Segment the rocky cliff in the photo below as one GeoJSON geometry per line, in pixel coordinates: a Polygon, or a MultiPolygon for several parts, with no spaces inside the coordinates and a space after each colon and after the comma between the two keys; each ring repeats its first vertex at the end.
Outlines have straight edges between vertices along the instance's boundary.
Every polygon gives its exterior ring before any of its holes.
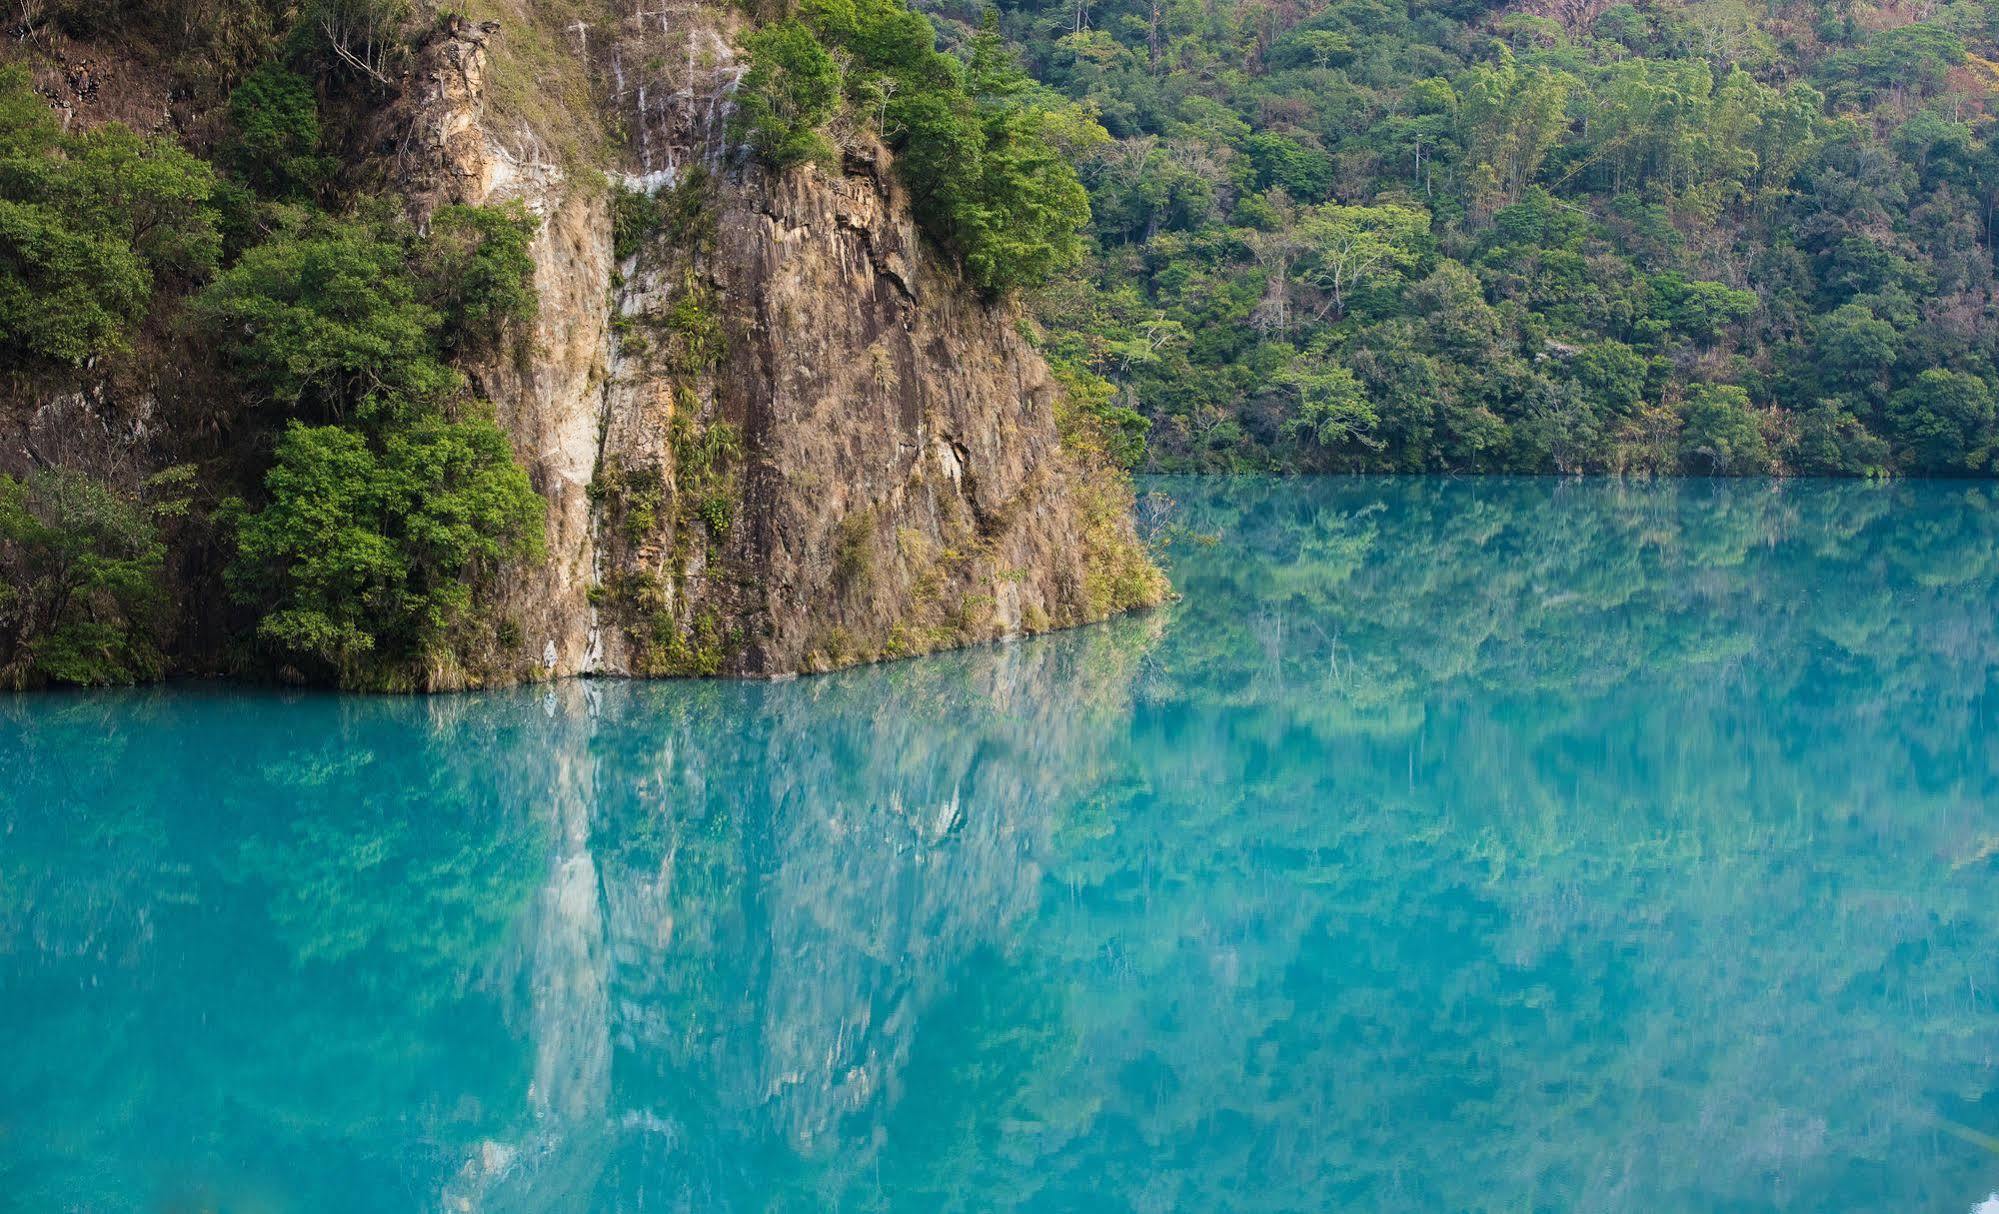
{"type": "Polygon", "coordinates": [[[720,7],[674,5],[545,29],[526,13],[448,22],[419,50],[411,83],[386,120],[395,155],[390,179],[420,223],[439,204],[523,201],[542,221],[533,246],[540,315],[507,352],[466,370],[495,406],[549,508],[547,562],[510,580],[508,614],[520,622],[521,652],[494,656],[493,680],[573,673],[786,675],[1079,624],[1161,599],[1166,584],[1135,541],[1123,479],[1063,445],[1057,429],[1058,387],[1005,306],[977,297],[921,238],[885,151],[865,132],[846,132],[839,171],[810,165],[776,174],[739,156],[727,136],[739,19],[720,7]]]}

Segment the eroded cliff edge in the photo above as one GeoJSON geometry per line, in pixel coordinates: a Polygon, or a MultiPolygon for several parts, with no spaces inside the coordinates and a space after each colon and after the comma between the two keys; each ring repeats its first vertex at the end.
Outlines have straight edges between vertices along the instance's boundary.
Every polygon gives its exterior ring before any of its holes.
{"type": "Polygon", "coordinates": [[[980,298],[922,241],[884,149],[864,132],[848,132],[840,171],[810,165],[776,174],[735,153],[728,136],[738,18],[706,5],[672,5],[552,30],[531,19],[445,22],[421,50],[402,103],[387,116],[393,180],[420,224],[437,205],[523,201],[542,221],[532,249],[540,314],[505,353],[466,369],[494,406],[549,508],[547,561],[508,580],[506,609],[523,643],[471,677],[494,681],[581,673],[778,675],[833,667],[1084,623],[1161,600],[1167,586],[1134,535],[1129,490],[1120,473],[1065,445],[1058,431],[1059,388],[1005,306],[980,298]],[[537,104],[520,105],[520,86],[529,73],[537,104]]]}

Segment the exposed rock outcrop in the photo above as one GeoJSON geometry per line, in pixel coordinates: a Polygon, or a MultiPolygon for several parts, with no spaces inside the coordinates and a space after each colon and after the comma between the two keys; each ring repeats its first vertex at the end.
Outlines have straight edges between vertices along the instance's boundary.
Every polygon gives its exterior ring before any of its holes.
{"type": "Polygon", "coordinates": [[[842,172],[810,166],[777,175],[742,160],[727,142],[730,95],[742,72],[732,49],[737,18],[719,7],[674,4],[599,28],[578,23],[568,47],[585,67],[594,111],[566,122],[626,133],[619,153],[576,151],[608,143],[495,110],[489,79],[508,53],[506,28],[454,21],[421,50],[404,106],[395,179],[420,223],[438,204],[524,201],[543,221],[533,247],[540,314],[516,349],[467,370],[494,405],[549,506],[547,563],[510,579],[506,608],[523,642],[520,654],[493,656],[492,680],[576,673],[785,675],[1077,624],[1159,600],[1166,586],[1135,540],[1122,479],[1063,448],[1055,422],[1058,388],[1007,308],[977,298],[921,240],[884,148],[851,136],[842,172]]]}

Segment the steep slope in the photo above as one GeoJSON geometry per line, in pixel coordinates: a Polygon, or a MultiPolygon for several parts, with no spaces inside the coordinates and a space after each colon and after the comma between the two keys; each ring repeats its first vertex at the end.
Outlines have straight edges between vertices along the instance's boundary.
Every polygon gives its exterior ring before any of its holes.
{"type": "Polygon", "coordinates": [[[543,221],[532,250],[541,312],[510,355],[468,370],[499,414],[550,509],[547,563],[516,578],[509,592],[525,645],[518,660],[496,654],[493,674],[776,674],[809,671],[1086,622],[1161,599],[1166,586],[1135,540],[1122,479],[1063,447],[1056,428],[1057,387],[1008,308],[980,300],[923,244],[882,148],[852,136],[840,173],[809,166],[778,174],[743,161],[728,144],[729,97],[742,72],[732,49],[738,18],[721,9],[692,4],[544,31],[528,20],[449,23],[421,49],[413,83],[395,114],[395,180],[419,222],[439,204],[524,201],[543,221]],[[495,85],[538,61],[582,81],[541,80],[542,99],[589,97],[589,109],[511,105],[495,85]]]}

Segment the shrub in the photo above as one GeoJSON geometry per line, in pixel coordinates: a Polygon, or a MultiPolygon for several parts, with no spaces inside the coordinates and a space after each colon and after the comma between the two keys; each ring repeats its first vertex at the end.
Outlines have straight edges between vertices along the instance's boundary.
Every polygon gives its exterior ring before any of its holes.
{"type": "Polygon", "coordinates": [[[534,264],[528,251],[540,221],[518,199],[499,206],[446,206],[432,216],[430,233],[420,247],[419,270],[426,300],[442,316],[442,341],[454,350],[473,343],[493,341],[506,322],[531,319],[538,309],[533,283],[534,264]]]}
{"type": "Polygon", "coordinates": [[[654,195],[641,191],[620,188],[614,193],[612,204],[613,234],[613,254],[621,262],[635,256],[642,248],[646,239],[661,225],[660,205],[654,195]]]}
{"type": "Polygon", "coordinates": [[[275,63],[266,63],[250,75],[229,95],[228,112],[233,135],[228,154],[237,172],[256,189],[275,198],[314,192],[332,174],[333,160],[318,154],[321,134],[317,98],[307,80],[275,63]]]}
{"type": "Polygon", "coordinates": [[[1744,389],[1729,385],[1699,384],[1691,386],[1682,413],[1683,424],[1680,443],[1681,463],[1691,473],[1728,476],[1753,474],[1768,471],[1769,458],[1767,444],[1744,389]]]}
{"type": "Polygon", "coordinates": [[[245,253],[238,263],[205,289],[195,302],[196,317],[214,335],[244,384],[268,403],[317,418],[341,418],[357,412],[407,411],[455,392],[461,378],[439,359],[437,336],[444,317],[418,298],[418,283],[406,272],[407,252],[404,242],[374,223],[316,220],[300,230],[281,233],[245,253]]]}

